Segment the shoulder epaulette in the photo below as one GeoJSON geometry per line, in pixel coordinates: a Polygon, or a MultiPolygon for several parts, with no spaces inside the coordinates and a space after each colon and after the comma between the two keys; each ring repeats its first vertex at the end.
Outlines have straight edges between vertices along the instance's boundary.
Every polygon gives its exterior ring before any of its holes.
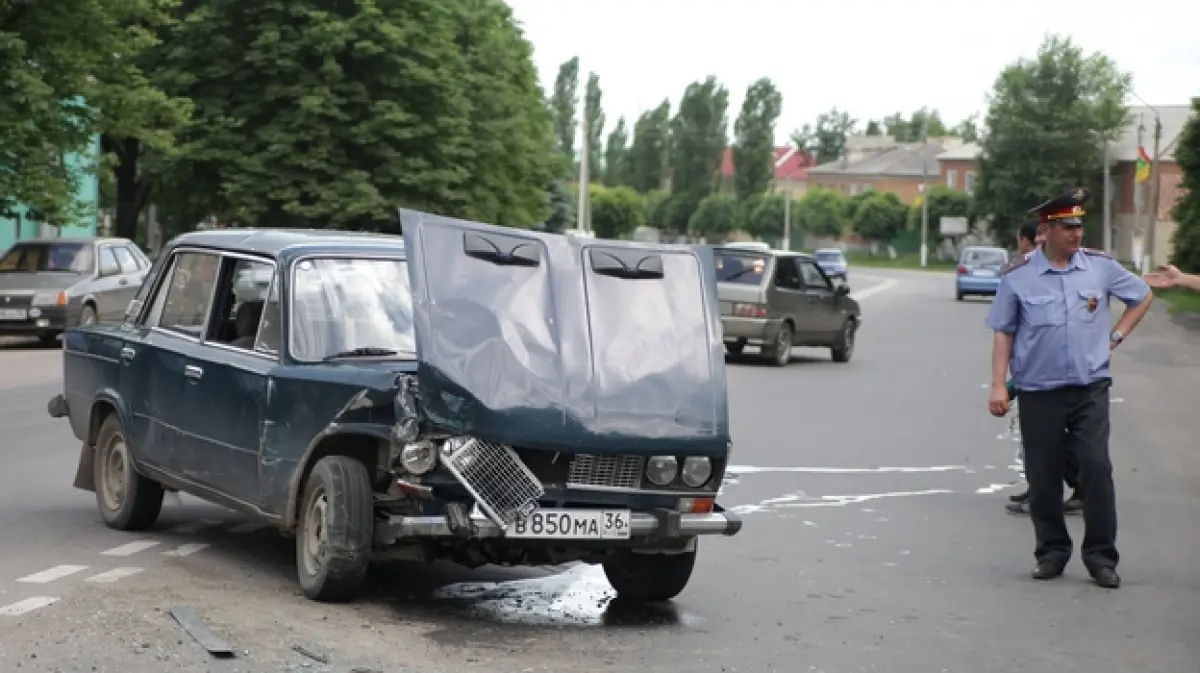
{"type": "Polygon", "coordinates": [[[1006,274],[1028,263],[1028,259],[1022,255],[1011,261],[1002,270],[1002,275],[1006,274]]]}
{"type": "Polygon", "coordinates": [[[1111,255],[1102,250],[1089,248],[1083,248],[1081,249],[1086,255],[1112,259],[1111,255]]]}

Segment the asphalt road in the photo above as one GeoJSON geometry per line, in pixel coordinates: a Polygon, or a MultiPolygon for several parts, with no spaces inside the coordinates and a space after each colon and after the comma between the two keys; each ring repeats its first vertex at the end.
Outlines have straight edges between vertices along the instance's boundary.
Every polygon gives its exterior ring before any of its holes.
{"type": "MultiPolygon", "coordinates": [[[[55,349],[0,347],[0,617],[0,670],[193,671],[738,671],[934,673],[1039,672],[1186,673],[1200,663],[1200,459],[1191,411],[1200,393],[1200,342],[1170,323],[1158,308],[1115,356],[1113,435],[1125,586],[1114,593],[1093,586],[1077,558],[1058,582],[1034,583],[1031,523],[1002,510],[1017,478],[1010,466],[1016,445],[986,412],[989,337],[982,325],[987,301],[954,302],[950,275],[909,272],[862,272],[853,281],[866,318],[852,363],[834,364],[825,350],[795,349],[791,367],[777,370],[744,357],[728,361],[736,463],[722,502],[742,512],[747,526],[736,538],[705,540],[692,584],[673,605],[652,609],[616,606],[600,570],[582,566],[543,571],[489,569],[472,572],[441,564],[393,563],[373,573],[364,599],[350,606],[320,606],[296,596],[291,544],[269,531],[248,529],[237,515],[188,499],[168,504],[156,530],[132,537],[101,526],[92,495],[71,489],[78,446],[65,425],[46,416],[45,401],[56,391],[61,358],[55,349]],[[233,660],[212,660],[175,625],[166,610],[188,604],[239,649],[233,660]],[[294,652],[300,644],[329,663],[294,652]]],[[[1082,522],[1073,517],[1072,534],[1082,539],[1082,522]]]]}

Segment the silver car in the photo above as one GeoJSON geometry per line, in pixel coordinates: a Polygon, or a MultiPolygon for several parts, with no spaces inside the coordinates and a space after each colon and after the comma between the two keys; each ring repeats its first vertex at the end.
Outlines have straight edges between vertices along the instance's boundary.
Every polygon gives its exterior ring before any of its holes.
{"type": "Polygon", "coordinates": [[[150,259],[131,241],[123,238],[80,237],[24,240],[17,242],[0,257],[0,336],[35,336],[45,343],[50,343],[69,326],[121,320],[128,304],[134,297],[151,265],[150,259]]]}

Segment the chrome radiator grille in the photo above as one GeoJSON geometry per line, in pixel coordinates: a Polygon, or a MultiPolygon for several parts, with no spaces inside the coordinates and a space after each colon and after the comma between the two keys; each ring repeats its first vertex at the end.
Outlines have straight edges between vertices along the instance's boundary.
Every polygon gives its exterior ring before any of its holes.
{"type": "Polygon", "coordinates": [[[545,492],[543,486],[511,448],[471,437],[440,458],[448,471],[457,478],[474,498],[484,514],[499,526],[506,528],[517,518],[526,516],[537,509],[539,499],[545,492]]]}
{"type": "Polygon", "coordinates": [[[602,455],[578,454],[571,460],[566,485],[573,487],[600,487],[635,489],[640,488],[645,461],[643,456],[617,455],[602,455]]]}

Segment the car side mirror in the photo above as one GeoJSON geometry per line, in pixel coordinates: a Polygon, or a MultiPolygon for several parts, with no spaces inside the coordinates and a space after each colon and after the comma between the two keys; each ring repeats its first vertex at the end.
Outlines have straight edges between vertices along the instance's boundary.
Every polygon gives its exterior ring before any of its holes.
{"type": "Polygon", "coordinates": [[[844,284],[839,284],[835,289],[835,295],[842,296],[849,295],[850,289],[848,285],[844,284]]]}

